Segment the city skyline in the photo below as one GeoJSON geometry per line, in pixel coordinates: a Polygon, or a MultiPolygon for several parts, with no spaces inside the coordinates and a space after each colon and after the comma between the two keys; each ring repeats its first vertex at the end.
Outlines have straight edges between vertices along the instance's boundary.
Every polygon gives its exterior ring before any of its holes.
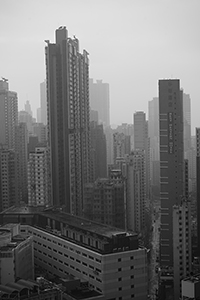
{"type": "Polygon", "coordinates": [[[0,18],[1,32],[0,50],[1,60],[1,76],[9,79],[10,90],[18,92],[19,110],[23,108],[26,101],[30,101],[35,116],[36,110],[40,105],[40,83],[45,80],[44,39],[54,40],[53,31],[61,25],[66,25],[70,35],[76,35],[81,42],[81,49],[86,48],[89,53],[90,65],[90,78],[101,79],[110,86],[110,100],[111,124],[133,123],[133,112],[138,111],[148,111],[148,102],[158,95],[157,90],[157,80],[164,78],[180,78],[186,95],[190,93],[192,113],[192,134],[194,134],[194,127],[199,127],[197,110],[198,106],[198,79],[200,74],[199,61],[199,54],[200,44],[197,38],[199,23],[197,12],[200,4],[197,0],[192,2],[186,1],[150,2],[127,1],[125,5],[123,1],[98,1],[94,4],[90,1],[59,1],[55,3],[49,3],[47,8],[45,1],[41,1],[39,6],[32,1],[22,1],[15,3],[8,1],[1,6],[0,18]],[[62,8],[58,18],[54,13],[56,6],[62,8]],[[15,46],[13,51],[13,42],[15,46]]]}

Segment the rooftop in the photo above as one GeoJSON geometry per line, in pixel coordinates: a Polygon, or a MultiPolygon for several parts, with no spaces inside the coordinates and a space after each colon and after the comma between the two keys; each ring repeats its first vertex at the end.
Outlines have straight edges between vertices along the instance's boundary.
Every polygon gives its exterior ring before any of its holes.
{"type": "Polygon", "coordinates": [[[184,279],[182,280],[185,281],[195,283],[200,282],[200,274],[196,274],[196,275],[191,276],[184,279]]]}
{"type": "Polygon", "coordinates": [[[70,226],[86,230],[91,232],[94,233],[102,235],[106,237],[112,238],[113,236],[117,236],[121,235],[126,236],[137,236],[137,233],[132,232],[128,232],[124,230],[113,227],[85,219],[80,217],[74,216],[58,210],[52,209],[47,211],[43,211],[40,215],[43,215],[47,217],[52,218],[61,222],[66,223],[70,226]]]}
{"type": "Polygon", "coordinates": [[[6,252],[4,251],[11,251],[15,248],[22,242],[26,240],[28,238],[25,238],[20,235],[16,235],[12,238],[11,242],[10,242],[6,245],[0,247],[0,252],[2,251],[6,252]]]}
{"type": "Polygon", "coordinates": [[[24,205],[20,206],[13,206],[2,212],[0,213],[3,214],[36,214],[44,210],[45,208],[46,207],[27,206],[24,205]]]}

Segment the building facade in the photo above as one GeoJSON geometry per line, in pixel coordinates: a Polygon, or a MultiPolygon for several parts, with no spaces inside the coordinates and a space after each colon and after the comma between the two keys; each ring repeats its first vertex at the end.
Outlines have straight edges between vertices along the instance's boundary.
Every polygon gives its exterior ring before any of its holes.
{"type": "Polygon", "coordinates": [[[68,37],[68,33],[66,27],[61,27],[56,30],[56,43],[47,42],[46,53],[47,100],[48,122],[48,135],[50,151],[51,171],[52,197],[54,205],[65,206],[67,211],[80,216],[83,212],[83,202],[84,184],[90,181],[90,145],[89,122],[89,62],[87,50],[84,50],[82,55],[79,51],[79,42],[77,38],[72,39],[68,37]]]}
{"type": "Polygon", "coordinates": [[[197,237],[198,245],[197,250],[198,248],[198,253],[200,253],[200,128],[196,128],[196,190],[197,208],[197,237]]]}
{"type": "Polygon", "coordinates": [[[93,177],[95,181],[98,178],[106,178],[107,176],[107,160],[106,141],[106,137],[104,133],[103,125],[102,124],[98,125],[96,122],[92,121],[91,123],[90,121],[91,144],[91,159],[92,165],[91,167],[93,171],[93,177]]]}
{"type": "Polygon", "coordinates": [[[125,156],[130,154],[131,150],[131,145],[130,136],[123,133],[115,132],[113,135],[113,152],[114,166],[116,163],[117,158],[124,158],[125,156]]]}
{"type": "Polygon", "coordinates": [[[146,194],[146,198],[149,199],[150,197],[150,146],[148,134],[148,123],[146,120],[146,115],[143,111],[139,111],[135,113],[134,114],[134,150],[143,150],[145,154],[145,176],[146,194]]]}
{"type": "Polygon", "coordinates": [[[25,238],[20,235],[19,224],[8,224],[0,227],[0,233],[1,237],[0,242],[0,262],[1,266],[0,271],[0,284],[2,285],[7,284],[12,282],[14,283],[17,278],[26,279],[34,279],[34,264],[33,241],[33,237],[31,236],[25,238]]]}
{"type": "Polygon", "coordinates": [[[181,280],[187,277],[191,274],[192,258],[191,235],[191,219],[190,202],[184,201],[179,205],[175,205],[173,208],[173,255],[174,265],[173,270],[174,292],[174,299],[180,299],[181,295],[181,280]]]}
{"type": "Polygon", "coordinates": [[[85,188],[84,208],[84,216],[90,220],[91,220],[119,228],[125,229],[125,196],[124,198],[125,192],[125,183],[121,171],[117,170],[112,170],[110,173],[110,178],[99,179],[92,184],[87,184],[85,188]]]}
{"type": "Polygon", "coordinates": [[[140,150],[135,150],[127,157],[126,162],[126,186],[127,184],[126,191],[126,211],[127,229],[132,230],[139,233],[143,232],[145,224],[145,197],[146,193],[145,184],[145,155],[144,151],[140,150]]]}
{"type": "Polygon", "coordinates": [[[15,149],[15,139],[16,127],[18,123],[18,102],[17,93],[15,92],[9,91],[9,87],[8,84],[7,79],[5,79],[0,81],[0,129],[1,127],[0,134],[0,144],[5,145],[6,145],[8,149],[15,149]]]}
{"type": "Polygon", "coordinates": [[[7,147],[1,147],[0,150],[0,211],[2,211],[8,208],[13,205],[18,205],[19,203],[19,189],[18,182],[19,184],[18,177],[19,179],[18,165],[17,156],[14,150],[9,150],[5,148],[7,147]]]}
{"type": "Polygon", "coordinates": [[[51,194],[49,170],[49,152],[47,148],[45,147],[39,147],[35,149],[35,153],[30,153],[29,155],[28,168],[28,204],[31,206],[41,206],[50,205],[51,203],[51,194]]]}
{"type": "Polygon", "coordinates": [[[159,160],[160,162],[159,149],[159,101],[157,97],[156,97],[149,101],[148,104],[148,134],[150,141],[150,176],[151,190],[153,194],[154,195],[158,195],[160,184],[160,165],[159,160]]]}
{"type": "Polygon", "coordinates": [[[19,196],[19,201],[21,201],[27,203],[28,198],[27,179],[27,168],[28,154],[27,150],[28,140],[28,133],[27,128],[25,123],[19,123],[17,127],[16,128],[16,152],[17,156],[18,172],[19,176],[18,176],[19,196]]]}
{"type": "Polygon", "coordinates": [[[184,195],[184,158],[183,135],[183,115],[182,92],[180,89],[180,82],[177,78],[173,80],[159,80],[159,111],[160,133],[160,189],[161,211],[160,243],[160,256],[161,278],[162,289],[164,294],[162,296],[165,300],[164,296],[166,287],[165,274],[162,282],[162,274],[164,274],[167,267],[173,275],[173,268],[174,264],[173,255],[173,206],[180,204],[184,195]]]}

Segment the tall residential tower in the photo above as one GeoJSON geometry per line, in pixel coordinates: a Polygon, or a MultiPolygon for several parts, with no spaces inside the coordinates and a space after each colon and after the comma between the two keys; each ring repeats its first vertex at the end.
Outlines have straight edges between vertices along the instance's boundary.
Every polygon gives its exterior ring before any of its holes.
{"type": "Polygon", "coordinates": [[[90,150],[89,121],[89,61],[87,51],[83,50],[83,55],[79,51],[79,42],[77,38],[68,38],[68,33],[66,27],[61,27],[56,30],[56,43],[47,42],[46,53],[47,100],[48,122],[48,131],[50,145],[51,173],[51,177],[53,204],[60,206],[65,206],[66,211],[77,215],[81,215],[83,211],[83,198],[84,184],[89,181],[90,173],[90,166],[89,162],[90,150]]]}

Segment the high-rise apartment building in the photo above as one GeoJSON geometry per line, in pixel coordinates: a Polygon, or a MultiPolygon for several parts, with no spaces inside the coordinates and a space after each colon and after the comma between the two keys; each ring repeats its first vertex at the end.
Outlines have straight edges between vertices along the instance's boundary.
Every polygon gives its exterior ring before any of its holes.
{"type": "Polygon", "coordinates": [[[103,126],[102,124],[98,125],[96,122],[92,121],[91,123],[90,121],[91,144],[91,161],[92,165],[91,167],[93,171],[93,179],[95,180],[98,178],[106,178],[107,176],[107,159],[106,142],[106,138],[104,133],[103,126]]]}
{"type": "Polygon", "coordinates": [[[45,81],[41,83],[40,84],[40,114],[41,120],[39,121],[45,125],[47,125],[47,103],[46,86],[46,81],[45,81]]]}
{"type": "MultiPolygon", "coordinates": [[[[196,173],[197,171],[196,180],[196,190],[197,208],[197,237],[198,245],[197,250],[198,248],[198,253],[200,253],[200,128],[196,128],[196,173]]],[[[199,255],[200,257],[200,254],[199,255]]]]}
{"type": "Polygon", "coordinates": [[[125,183],[124,179],[120,170],[112,170],[110,173],[110,178],[100,178],[94,183],[90,183],[86,185],[85,189],[84,208],[85,208],[84,213],[85,217],[90,220],[123,229],[125,229],[125,204],[124,206],[125,200],[124,196],[125,194],[125,183]]]}
{"type": "Polygon", "coordinates": [[[79,40],[75,37],[72,39],[68,37],[68,33],[66,27],[61,27],[56,30],[56,43],[47,42],[46,53],[47,98],[48,114],[48,130],[50,146],[51,174],[52,193],[54,205],[65,206],[67,211],[77,215],[82,215],[83,211],[83,204],[84,184],[90,180],[90,146],[89,123],[89,62],[87,50],[83,50],[83,55],[79,51],[79,40]]]}
{"type": "Polygon", "coordinates": [[[19,203],[19,198],[18,177],[19,179],[18,167],[17,156],[15,151],[11,149],[11,150],[7,149],[5,146],[1,146],[0,151],[0,211],[7,209],[11,206],[20,204],[19,203]]]}
{"type": "Polygon", "coordinates": [[[116,163],[117,158],[124,158],[126,154],[127,155],[130,154],[131,149],[130,136],[128,136],[123,133],[121,133],[115,132],[113,135],[113,152],[114,166],[116,163]]]}
{"type": "Polygon", "coordinates": [[[149,199],[150,195],[150,145],[148,135],[148,123],[146,120],[146,115],[143,111],[139,111],[135,113],[134,114],[134,150],[143,150],[145,154],[145,176],[146,194],[146,198],[149,199]]]}
{"type": "Polygon", "coordinates": [[[189,276],[191,272],[192,263],[191,238],[191,219],[190,202],[184,201],[179,205],[174,205],[173,208],[173,258],[174,262],[173,271],[174,293],[174,299],[180,299],[181,293],[181,280],[189,276]]]}
{"type": "Polygon", "coordinates": [[[28,148],[27,150],[28,142],[28,134],[27,127],[25,123],[19,123],[19,124],[16,128],[16,149],[18,168],[18,172],[19,176],[18,177],[19,193],[19,197],[20,201],[28,203],[27,202],[28,198],[27,179],[27,170],[28,148]]]}
{"type": "MultiPolygon", "coordinates": [[[[161,278],[162,280],[162,274],[168,270],[168,273],[173,272],[174,263],[173,256],[173,210],[173,206],[180,204],[184,195],[184,158],[183,135],[183,115],[182,92],[180,89],[180,82],[177,78],[172,80],[159,80],[159,111],[160,133],[160,189],[161,211],[160,243],[160,256],[161,278]]],[[[165,287],[165,283],[163,283],[164,289],[165,287]]]]}
{"type": "Polygon", "coordinates": [[[126,164],[126,180],[127,184],[126,191],[126,211],[127,229],[140,233],[144,230],[145,222],[145,197],[146,193],[145,188],[145,155],[144,150],[135,150],[127,157],[126,164]]]}
{"type": "Polygon", "coordinates": [[[89,83],[90,103],[91,109],[97,111],[98,111],[99,122],[100,124],[102,123],[104,127],[106,127],[110,126],[110,108],[109,89],[109,84],[107,83],[103,83],[102,80],[97,80],[95,83],[92,78],[91,80],[90,78],[89,83]]]}
{"type": "Polygon", "coordinates": [[[26,111],[24,110],[20,111],[19,110],[18,116],[19,122],[24,123],[26,123],[27,129],[30,136],[33,132],[33,120],[32,116],[26,111]]]}
{"type": "Polygon", "coordinates": [[[159,152],[159,101],[157,97],[156,97],[149,101],[148,104],[148,134],[150,141],[150,176],[151,190],[154,196],[159,194],[160,178],[160,166],[159,159],[160,161],[159,152]]]}
{"type": "Polygon", "coordinates": [[[51,204],[50,186],[49,169],[49,154],[48,149],[44,147],[40,147],[35,149],[35,153],[30,153],[29,155],[28,168],[28,204],[31,206],[43,206],[51,204]]]}
{"type": "Polygon", "coordinates": [[[37,136],[38,138],[39,143],[43,143],[41,144],[45,145],[47,144],[47,126],[42,123],[34,123],[33,126],[33,134],[37,136]]]}
{"type": "Polygon", "coordinates": [[[9,87],[8,84],[7,79],[3,79],[5,80],[0,80],[0,133],[0,144],[5,145],[10,149],[15,149],[15,133],[16,127],[18,123],[18,102],[17,93],[15,92],[9,91],[9,87]]]}

